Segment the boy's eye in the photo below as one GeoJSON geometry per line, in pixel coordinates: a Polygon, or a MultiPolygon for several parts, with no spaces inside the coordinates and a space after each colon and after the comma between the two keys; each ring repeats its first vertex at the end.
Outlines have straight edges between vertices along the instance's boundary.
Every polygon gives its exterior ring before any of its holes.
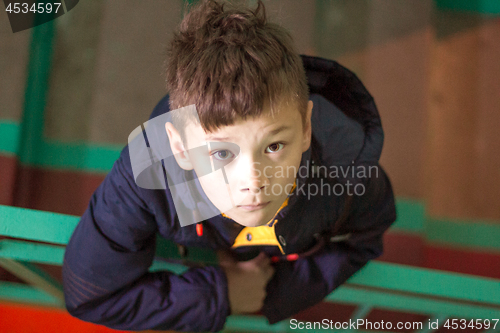
{"type": "Polygon", "coordinates": [[[285,146],[281,143],[274,143],[270,145],[266,148],[266,153],[274,153],[280,151],[285,146]]]}
{"type": "Polygon", "coordinates": [[[234,156],[235,155],[228,150],[218,150],[220,151],[215,151],[212,155],[215,159],[220,160],[226,160],[234,156]]]}

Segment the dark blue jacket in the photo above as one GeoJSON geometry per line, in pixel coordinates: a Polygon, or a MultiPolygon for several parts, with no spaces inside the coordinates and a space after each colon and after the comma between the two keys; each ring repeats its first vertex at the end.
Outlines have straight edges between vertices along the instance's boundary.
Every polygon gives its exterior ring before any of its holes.
{"type": "MultiPolygon", "coordinates": [[[[230,249],[242,227],[232,220],[219,215],[203,222],[203,236],[196,235],[196,224],[180,227],[170,190],[147,190],[137,186],[132,173],[128,147],[125,147],[108,175],[93,195],[66,249],[63,267],[63,277],[66,306],[70,314],[83,320],[101,324],[117,329],[139,330],[150,329],[196,331],[221,331],[230,312],[228,301],[226,277],[221,268],[216,266],[193,268],[181,275],[163,271],[153,273],[148,271],[155,254],[156,233],[179,244],[216,249],[230,249]]],[[[396,220],[393,192],[388,178],[378,164],[383,144],[383,134],[380,118],[373,99],[355,75],[334,61],[302,56],[308,79],[311,99],[314,103],[312,118],[314,146],[303,154],[301,165],[309,166],[313,157],[317,165],[342,167],[375,166],[379,174],[353,179],[348,173],[336,180],[344,185],[347,179],[363,185],[364,194],[352,196],[351,206],[346,205],[347,195],[310,195],[306,190],[314,184],[325,189],[324,178],[309,173],[298,175],[297,186],[286,207],[279,212],[275,230],[285,253],[304,253],[316,244],[319,235],[330,235],[340,217],[344,215],[344,221],[335,228],[338,234],[351,236],[327,244],[320,251],[296,261],[281,261],[275,264],[275,274],[267,286],[267,293],[262,312],[272,323],[285,319],[301,310],[319,302],[371,259],[382,254],[382,234],[396,220]]],[[[280,254],[275,247],[265,246],[261,248],[245,247],[237,249],[240,254],[251,253],[261,249],[270,255],[280,254]]],[[[150,118],[169,111],[167,95],[156,107],[150,118]]]]}

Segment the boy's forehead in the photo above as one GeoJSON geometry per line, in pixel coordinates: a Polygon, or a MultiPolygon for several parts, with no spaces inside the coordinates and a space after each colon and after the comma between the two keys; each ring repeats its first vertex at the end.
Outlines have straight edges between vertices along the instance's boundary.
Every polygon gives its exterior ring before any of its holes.
{"type": "Polygon", "coordinates": [[[296,107],[288,106],[284,106],[273,112],[268,109],[264,109],[261,115],[257,116],[243,118],[237,117],[233,123],[229,125],[222,125],[213,131],[205,131],[199,122],[189,121],[186,125],[185,132],[187,141],[193,143],[200,143],[200,141],[229,141],[244,134],[249,131],[257,131],[262,135],[272,135],[279,131],[288,129],[295,130],[302,125],[301,115],[296,107]]]}

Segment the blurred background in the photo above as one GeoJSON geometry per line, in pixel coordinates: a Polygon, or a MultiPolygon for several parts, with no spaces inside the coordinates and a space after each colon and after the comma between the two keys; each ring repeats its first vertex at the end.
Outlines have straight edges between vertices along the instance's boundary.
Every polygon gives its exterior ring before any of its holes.
{"type": "MultiPolygon", "coordinates": [[[[300,53],[332,59],[352,70],[363,82],[374,97],[380,112],[385,133],[385,142],[381,163],[391,179],[398,202],[398,221],[386,236],[384,261],[500,279],[500,106],[500,0],[429,0],[407,1],[385,0],[265,0],[268,17],[290,30],[300,53]]],[[[32,29],[12,33],[6,13],[0,13],[0,204],[81,216],[86,208],[91,195],[111,168],[133,129],[146,120],[156,104],[165,94],[162,66],[165,59],[165,48],[182,17],[183,0],[86,0],[82,0],[73,10],[55,20],[32,29]]],[[[339,315],[350,310],[330,304],[303,314],[307,318],[334,312],[339,315]]],[[[61,276],[58,268],[45,265],[44,269],[57,279],[61,276]]],[[[16,277],[0,269],[0,280],[19,281],[16,277]]],[[[372,311],[370,319],[375,321],[388,313],[372,311]]],[[[0,303],[0,307],[18,314],[8,303],[0,303]]],[[[412,318],[416,315],[398,313],[403,318],[412,318]]]]}

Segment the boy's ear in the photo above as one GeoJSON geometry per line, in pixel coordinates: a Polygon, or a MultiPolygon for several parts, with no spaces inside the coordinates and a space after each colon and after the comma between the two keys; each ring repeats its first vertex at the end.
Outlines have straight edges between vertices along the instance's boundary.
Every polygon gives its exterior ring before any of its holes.
{"type": "Polygon", "coordinates": [[[178,164],[182,169],[187,170],[192,170],[193,166],[189,158],[189,156],[185,148],[180,135],[176,128],[170,122],[166,122],[165,127],[169,141],[172,152],[178,164]]]}
{"type": "Polygon", "coordinates": [[[311,118],[312,113],[313,103],[310,99],[308,102],[306,115],[304,125],[303,131],[303,135],[302,152],[304,152],[308,150],[310,146],[311,140],[312,131],[311,118]]]}

